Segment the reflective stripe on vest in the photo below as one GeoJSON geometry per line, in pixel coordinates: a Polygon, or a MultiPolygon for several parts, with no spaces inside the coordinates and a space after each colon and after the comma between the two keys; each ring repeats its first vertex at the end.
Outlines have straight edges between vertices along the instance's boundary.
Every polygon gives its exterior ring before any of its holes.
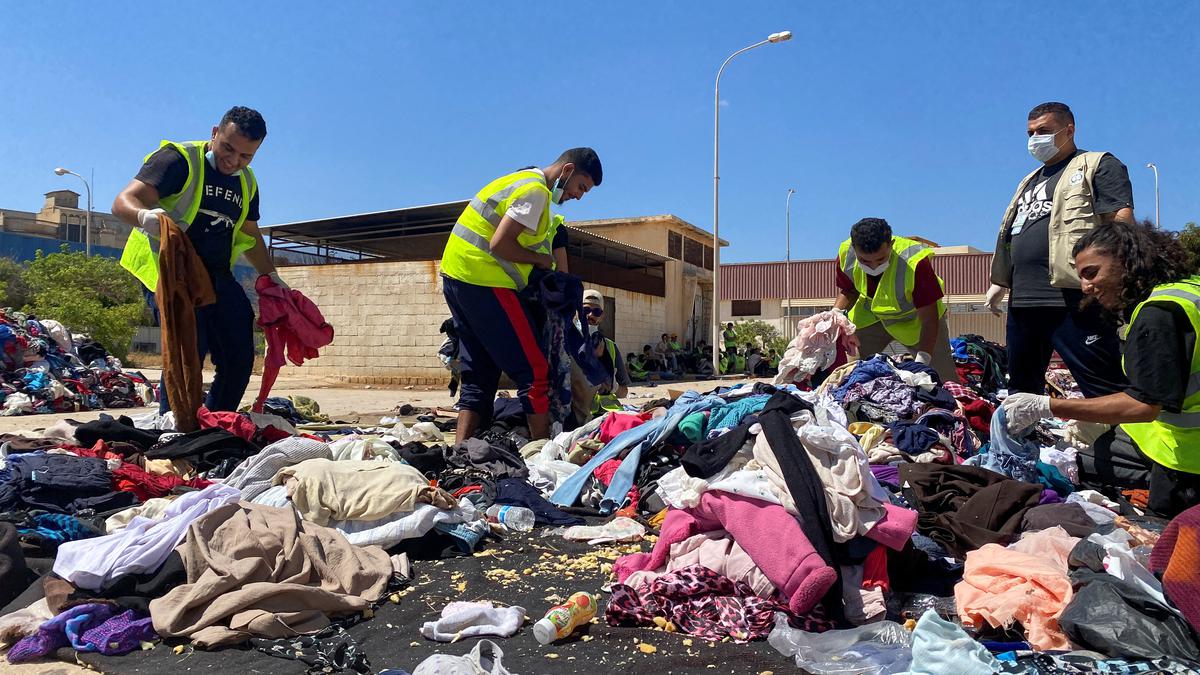
{"type": "Polygon", "coordinates": [[[538,228],[534,233],[523,227],[517,238],[519,246],[538,254],[548,252],[553,229],[549,212],[549,193],[542,174],[529,170],[522,170],[496,179],[483,188],[468,204],[452,229],[442,257],[442,273],[450,278],[480,286],[507,287],[522,290],[527,284],[532,265],[506,260],[495,255],[492,251],[490,243],[510,204],[528,190],[544,190],[548,201],[539,217],[538,228]]]}
{"type": "MultiPolygon", "coordinates": [[[[1134,441],[1141,452],[1157,463],[1174,470],[1200,474],[1200,380],[1200,342],[1197,342],[1190,357],[1189,376],[1180,412],[1161,411],[1154,421],[1143,423],[1130,423],[1120,425],[1134,441]]],[[[1149,303],[1168,304],[1182,309],[1188,318],[1193,331],[1200,337],[1200,277],[1193,276],[1181,282],[1165,284],[1154,289],[1148,298],[1134,309],[1130,323],[1135,324],[1142,309],[1149,303]]]]}

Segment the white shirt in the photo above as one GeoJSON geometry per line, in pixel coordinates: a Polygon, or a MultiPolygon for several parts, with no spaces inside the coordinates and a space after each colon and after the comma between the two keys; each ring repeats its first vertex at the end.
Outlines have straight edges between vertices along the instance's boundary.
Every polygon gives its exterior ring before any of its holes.
{"type": "MultiPolygon", "coordinates": [[[[538,230],[541,218],[547,207],[546,192],[539,190],[529,190],[513,201],[506,212],[506,215],[517,221],[526,228],[534,232],[538,230]]],[[[533,171],[545,179],[545,175],[540,169],[532,168],[527,171],[533,171]]]]}

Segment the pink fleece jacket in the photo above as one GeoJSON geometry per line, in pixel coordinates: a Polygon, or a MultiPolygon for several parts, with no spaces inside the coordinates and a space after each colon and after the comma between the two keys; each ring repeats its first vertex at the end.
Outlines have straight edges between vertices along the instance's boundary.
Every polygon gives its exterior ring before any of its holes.
{"type": "Polygon", "coordinates": [[[698,505],[690,509],[669,511],[662,525],[658,541],[650,554],[639,553],[619,558],[613,566],[618,580],[622,582],[633,572],[644,570],[657,570],[665,565],[671,545],[697,533],[725,529],[745,551],[770,582],[777,587],[794,613],[803,614],[811,611],[837,580],[837,572],[824,562],[804,535],[796,519],[779,505],[719,491],[710,491],[703,494],[698,505]]]}

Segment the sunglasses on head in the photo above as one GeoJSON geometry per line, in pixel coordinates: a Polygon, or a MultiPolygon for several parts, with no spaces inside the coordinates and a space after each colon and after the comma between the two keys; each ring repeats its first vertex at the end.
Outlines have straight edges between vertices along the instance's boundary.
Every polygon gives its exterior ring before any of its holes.
{"type": "Polygon", "coordinates": [[[597,307],[591,307],[585,306],[583,309],[585,315],[600,317],[604,314],[603,308],[597,307]]]}

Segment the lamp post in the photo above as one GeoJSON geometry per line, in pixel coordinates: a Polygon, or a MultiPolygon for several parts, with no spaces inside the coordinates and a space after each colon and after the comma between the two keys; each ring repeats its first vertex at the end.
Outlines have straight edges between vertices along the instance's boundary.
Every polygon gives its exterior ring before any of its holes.
{"type": "Polygon", "coordinates": [[[91,257],[91,243],[92,197],[92,193],[89,181],[79,174],[61,167],[54,169],[54,173],[59,176],[70,175],[77,177],[85,184],[87,195],[87,206],[85,228],[85,253],[87,257],[91,257]]]}
{"type": "Polygon", "coordinates": [[[793,295],[792,297],[790,254],[790,200],[795,190],[789,187],[787,194],[785,213],[786,229],[786,251],[785,284],[787,299],[787,305],[784,336],[786,340],[790,343],[792,338],[793,324],[793,319],[790,311],[793,295]]]}
{"type": "Polygon", "coordinates": [[[752,49],[768,44],[784,42],[791,39],[792,35],[789,30],[770,34],[766,39],[743,48],[733,53],[723,62],[718,71],[715,83],[714,112],[713,233],[713,247],[714,251],[713,266],[712,353],[712,362],[715,375],[720,376],[720,347],[721,343],[719,285],[720,277],[719,197],[719,117],[720,101],[719,88],[721,76],[726,66],[737,56],[752,49]]]}
{"type": "Polygon", "coordinates": [[[1147,163],[1146,167],[1152,169],[1154,173],[1155,187],[1155,226],[1161,229],[1160,213],[1159,178],[1158,167],[1153,163],[1147,163]]]}

